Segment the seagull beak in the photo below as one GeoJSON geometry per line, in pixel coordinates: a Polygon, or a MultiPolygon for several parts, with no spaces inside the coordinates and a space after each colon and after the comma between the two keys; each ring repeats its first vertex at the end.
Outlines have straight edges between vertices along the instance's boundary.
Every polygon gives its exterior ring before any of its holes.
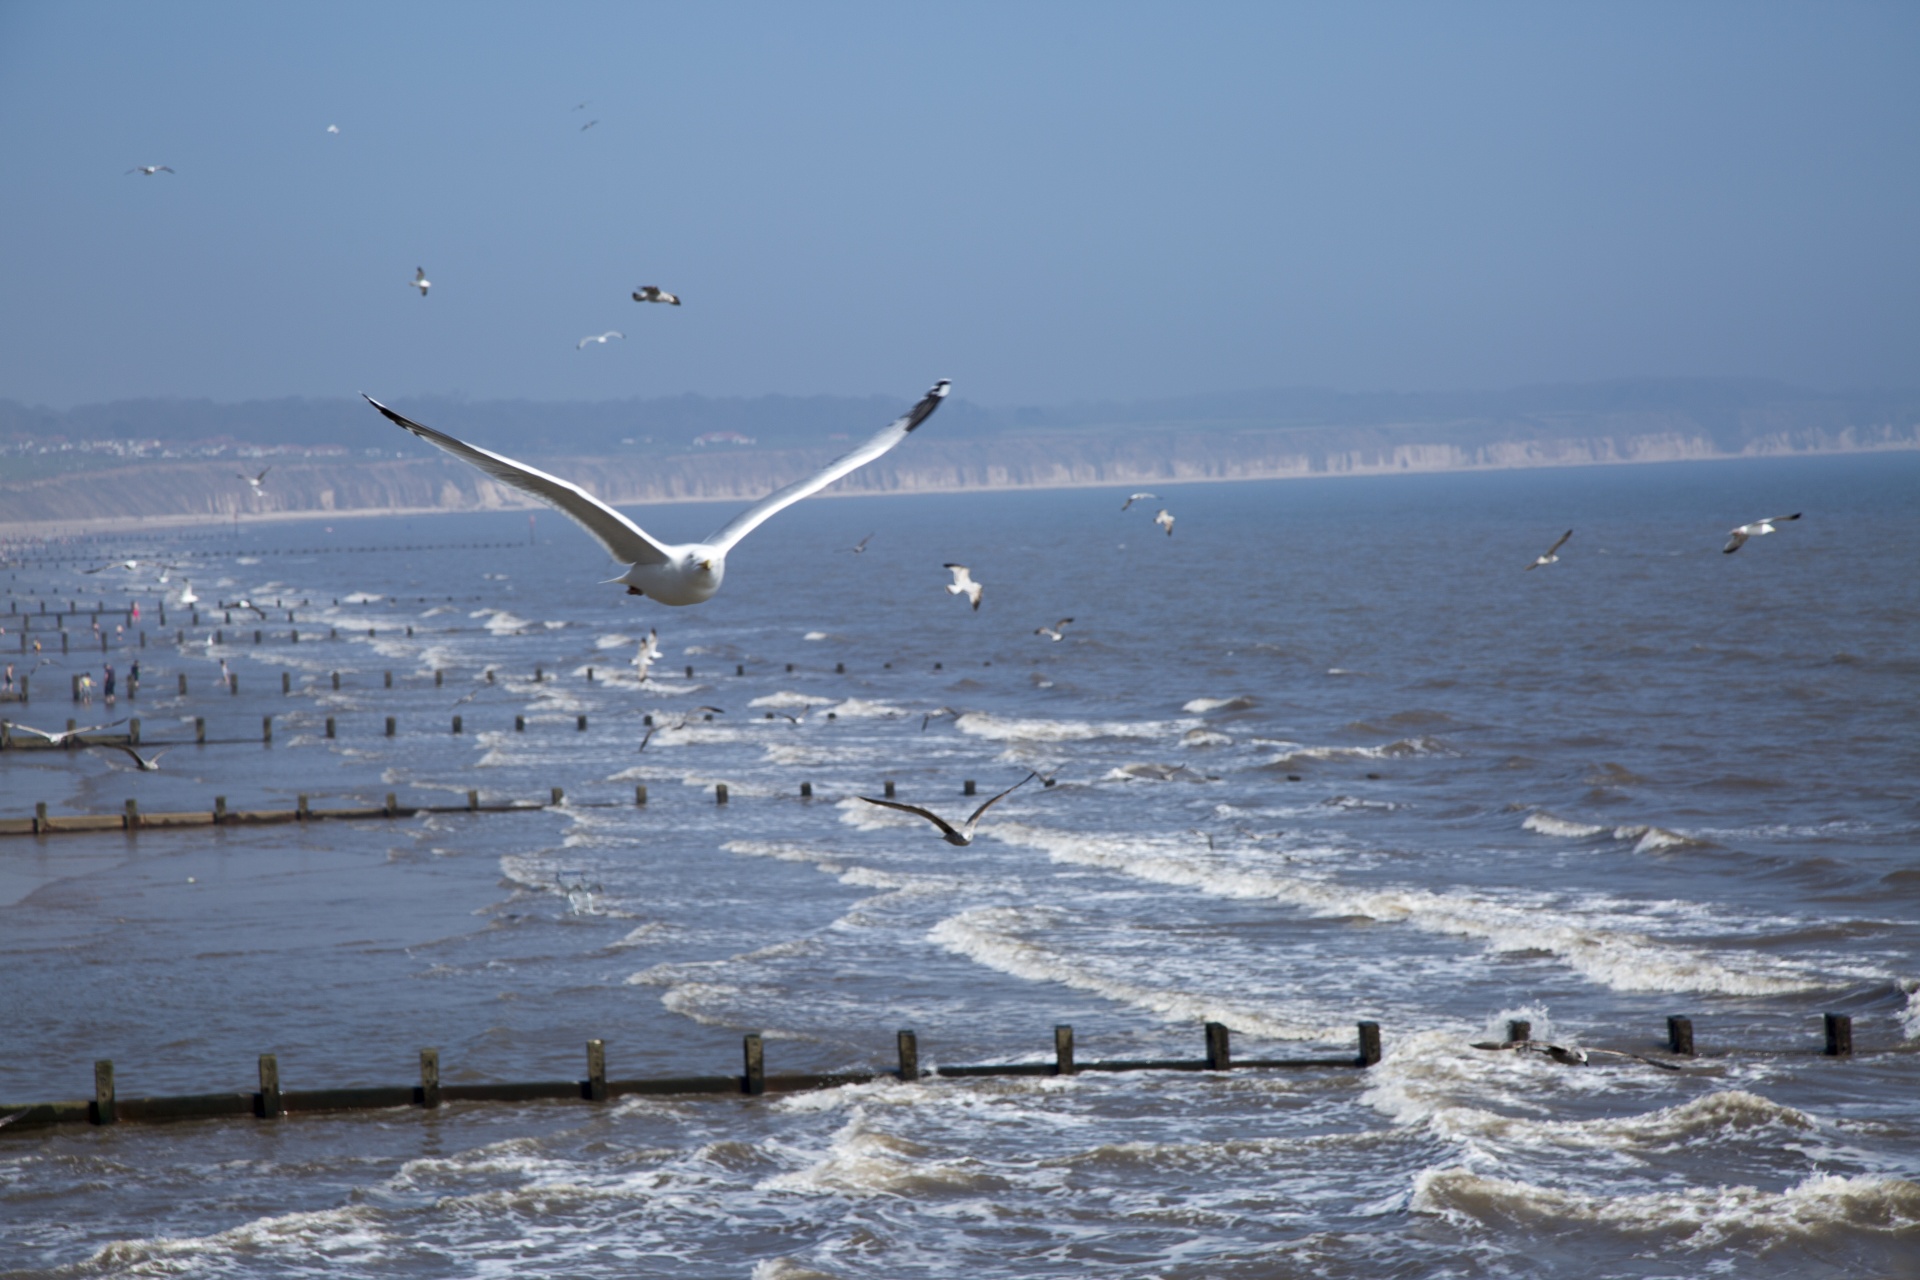
{"type": "Polygon", "coordinates": [[[706,572],[711,572],[713,568],[713,563],[711,559],[705,559],[700,562],[701,569],[706,572]]]}

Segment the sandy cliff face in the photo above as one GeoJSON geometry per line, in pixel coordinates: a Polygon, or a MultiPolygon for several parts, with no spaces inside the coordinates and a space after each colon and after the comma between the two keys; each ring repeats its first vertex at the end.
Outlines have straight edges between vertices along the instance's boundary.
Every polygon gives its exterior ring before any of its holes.
{"type": "MultiPolygon", "coordinates": [[[[1912,427],[1789,428],[1750,436],[1731,452],[1689,423],[1651,418],[1609,435],[1543,434],[1503,438],[1474,423],[1284,430],[1131,430],[1042,433],[967,441],[917,440],[841,482],[828,493],[947,491],[1018,487],[1070,487],[1674,461],[1920,447],[1920,432],[1912,427]]],[[[0,533],[18,535],[245,518],[508,509],[536,505],[454,460],[430,456],[405,460],[276,462],[265,493],[254,496],[226,462],[155,461],[20,482],[0,478],[0,533]]],[[[754,499],[815,469],[832,452],[767,450],[643,457],[552,457],[536,461],[616,504],[754,499]]]]}

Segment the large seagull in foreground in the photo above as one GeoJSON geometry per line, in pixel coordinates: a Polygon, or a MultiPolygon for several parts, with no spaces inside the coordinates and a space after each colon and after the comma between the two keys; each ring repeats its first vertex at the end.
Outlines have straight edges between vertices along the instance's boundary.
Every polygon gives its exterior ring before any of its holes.
{"type": "Polygon", "coordinates": [[[932,415],[949,392],[950,382],[942,378],[911,409],[858,448],[842,456],[811,477],[778,490],[740,514],[703,542],[674,545],[657,540],[620,512],[570,482],[411,421],[369,397],[369,403],[395,424],[473,465],[498,482],[527,493],[560,510],[592,534],[625,571],[610,581],[626,584],[629,594],[649,596],[663,604],[679,606],[704,602],[718,591],[724,576],[726,555],[739,541],[769,517],[891,450],[932,415]]]}

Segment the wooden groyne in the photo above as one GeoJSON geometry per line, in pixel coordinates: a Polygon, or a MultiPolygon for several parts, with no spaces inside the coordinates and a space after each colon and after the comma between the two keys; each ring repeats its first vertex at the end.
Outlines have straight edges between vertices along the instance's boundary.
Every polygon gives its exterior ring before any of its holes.
{"type": "MultiPolygon", "coordinates": [[[[563,788],[554,787],[547,801],[498,801],[482,803],[478,791],[469,790],[464,804],[428,806],[398,804],[396,793],[388,793],[383,806],[313,807],[307,795],[298,795],[295,809],[229,809],[224,796],[216,796],[212,810],[157,813],[141,810],[136,800],[128,799],[122,813],[70,815],[51,815],[45,802],[37,804],[34,817],[0,819],[0,836],[38,836],[149,829],[264,825],[342,820],[404,819],[424,814],[489,814],[538,812],[561,806],[565,801],[563,788]]],[[[645,788],[636,790],[636,803],[645,804],[645,788]]]]}
{"type": "Polygon", "coordinates": [[[268,1119],[291,1113],[404,1108],[434,1109],[451,1102],[607,1101],[630,1096],[760,1096],[866,1084],[885,1078],[912,1083],[936,1079],[1005,1076],[1064,1076],[1100,1072],[1224,1072],[1232,1070],[1365,1069],[1381,1061],[1379,1024],[1360,1022],[1355,1053],[1329,1057],[1235,1061],[1231,1055],[1229,1028],[1219,1023],[1204,1024],[1204,1056],[1198,1059],[1077,1061],[1072,1026],[1054,1027],[1052,1061],[922,1068],[916,1031],[896,1032],[897,1066],[863,1071],[824,1073],[768,1073],[763,1036],[751,1033],[743,1036],[741,1073],[633,1079],[609,1078],[604,1040],[587,1041],[584,1079],[460,1084],[443,1084],[438,1050],[421,1049],[417,1084],[333,1089],[284,1090],[275,1054],[260,1055],[256,1090],[150,1097],[120,1098],[112,1060],[95,1061],[93,1098],[29,1104],[0,1104],[0,1136],[65,1124],[95,1124],[245,1116],[268,1119]]]}

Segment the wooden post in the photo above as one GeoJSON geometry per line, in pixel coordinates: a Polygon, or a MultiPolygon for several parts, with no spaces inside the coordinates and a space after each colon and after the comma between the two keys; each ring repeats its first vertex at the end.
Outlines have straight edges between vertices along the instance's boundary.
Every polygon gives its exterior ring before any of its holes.
{"type": "Polygon", "coordinates": [[[813,789],[810,781],[803,781],[800,785],[799,795],[804,799],[811,799],[813,795],[813,789]]]}
{"type": "Polygon", "coordinates": [[[80,677],[77,673],[70,676],[72,696],[72,701],[76,703],[80,701],[80,677]]]}
{"type": "Polygon", "coordinates": [[[899,1064],[896,1077],[901,1081],[908,1083],[918,1082],[921,1078],[918,1058],[916,1033],[909,1029],[903,1029],[897,1032],[897,1047],[899,1064]]]}
{"type": "Polygon", "coordinates": [[[325,719],[325,736],[328,740],[336,738],[336,722],[335,717],[330,716],[325,719]]]}
{"type": "Polygon", "coordinates": [[[125,802],[125,812],[123,820],[124,829],[129,830],[136,829],[139,825],[139,818],[138,801],[134,798],[128,798],[125,802]]]}
{"type": "Polygon", "coordinates": [[[1055,1075],[1075,1075],[1073,1028],[1069,1025],[1056,1025],[1054,1029],[1054,1041],[1056,1054],[1055,1075]]]}
{"type": "Polygon", "coordinates": [[[576,721],[577,731],[585,731],[588,726],[588,718],[586,714],[579,714],[576,721]]]}
{"type": "Polygon", "coordinates": [[[534,678],[534,683],[539,683],[543,682],[544,675],[542,666],[537,664],[535,669],[534,678]]]}
{"type": "Polygon", "coordinates": [[[133,717],[129,723],[129,743],[135,745],[141,744],[141,718],[133,717]]]}
{"type": "Polygon", "coordinates": [[[48,812],[46,803],[42,801],[35,804],[34,833],[39,834],[48,830],[48,812]]]}
{"type": "Polygon", "coordinates": [[[525,721],[523,715],[516,715],[514,719],[514,728],[516,732],[523,732],[525,728],[525,721]]]}
{"type": "Polygon", "coordinates": [[[260,1118],[271,1118],[282,1114],[281,1095],[277,1066],[277,1057],[272,1054],[264,1054],[259,1057],[258,1069],[260,1089],[256,1113],[260,1118]]]}
{"type": "Polygon", "coordinates": [[[113,1063],[109,1058],[95,1061],[94,1068],[95,1096],[89,1119],[98,1126],[117,1123],[117,1107],[113,1063]]]}
{"type": "Polygon", "coordinates": [[[289,639],[290,644],[298,644],[298,633],[296,629],[290,632],[289,639]]]}
{"type": "Polygon", "coordinates": [[[337,670],[331,673],[331,688],[336,691],[340,689],[340,674],[337,670]]]}
{"type": "Polygon", "coordinates": [[[787,663],[784,670],[788,673],[792,673],[795,669],[794,663],[787,663]]]}
{"type": "Polygon", "coordinates": [[[272,719],[271,715],[263,716],[262,727],[262,742],[270,744],[272,741],[272,719]]]}
{"type": "Polygon", "coordinates": [[[397,800],[396,793],[386,793],[384,807],[386,815],[391,818],[397,815],[397,800]]]}
{"type": "Polygon", "coordinates": [[[393,681],[392,672],[389,670],[384,673],[384,687],[389,689],[393,687],[393,681]]]}
{"type": "Polygon", "coordinates": [[[715,797],[717,805],[727,805],[729,798],[728,786],[724,783],[718,783],[715,788],[715,797]]]}
{"type": "Polygon", "coordinates": [[[289,672],[283,671],[282,676],[282,688],[283,696],[289,694],[291,685],[290,676],[289,672]]]}
{"type": "Polygon", "coordinates": [[[1368,1067],[1378,1064],[1381,1059],[1380,1025],[1374,1021],[1362,1021],[1358,1025],[1359,1052],[1357,1066],[1368,1067]]]}
{"type": "Polygon", "coordinates": [[[1829,1056],[1842,1057],[1852,1056],[1853,1050],[1851,1020],[1849,1015],[1826,1013],[1824,1017],[1826,1040],[1825,1054],[1829,1056]]]}
{"type": "Polygon", "coordinates": [[[642,807],[648,804],[648,790],[645,784],[640,784],[635,786],[635,804],[642,807]]]}
{"type": "Polygon", "coordinates": [[[550,789],[550,806],[560,806],[564,801],[564,791],[562,787],[555,786],[550,789]]]}
{"type": "Polygon", "coordinates": [[[467,791],[467,802],[469,811],[477,811],[479,802],[477,790],[471,789],[467,791]]]}
{"type": "Polygon", "coordinates": [[[604,1041],[598,1038],[587,1041],[587,1099],[598,1103],[607,1099],[607,1088],[604,1041]]]}
{"type": "Polygon", "coordinates": [[[256,629],[253,634],[254,640],[254,644],[258,645],[262,643],[262,632],[256,629]]]}
{"type": "Polygon", "coordinates": [[[237,673],[229,672],[227,679],[230,695],[237,696],[237,673]]]}
{"type": "Polygon", "coordinates": [[[1531,1025],[1529,1020],[1510,1020],[1507,1025],[1507,1043],[1530,1041],[1531,1037],[1531,1025]]]}
{"type": "Polygon", "coordinates": [[[436,669],[434,673],[434,682],[436,688],[442,687],[444,680],[444,672],[440,669],[436,669]]]}
{"type": "Polygon", "coordinates": [[[694,669],[690,664],[684,668],[686,678],[692,679],[694,675],[694,669]]]}
{"type": "Polygon", "coordinates": [[[395,736],[396,721],[394,716],[387,716],[385,719],[385,736],[391,737],[395,736]]]}
{"type": "Polygon", "coordinates": [[[177,682],[177,691],[179,696],[185,696],[188,691],[187,677],[185,673],[178,673],[177,682]]]}
{"type": "Polygon", "coordinates": [[[227,804],[225,796],[215,796],[214,820],[216,824],[225,822],[227,818],[227,804]]]}
{"type": "Polygon", "coordinates": [[[451,732],[457,736],[463,732],[463,721],[461,716],[456,714],[452,718],[451,732]]]}
{"type": "Polygon", "coordinates": [[[884,780],[883,786],[884,790],[884,796],[887,798],[894,798],[896,793],[894,780],[884,780]]]}
{"type": "Polygon", "coordinates": [[[963,781],[963,796],[974,796],[977,794],[975,780],[967,779],[963,781]]]}
{"type": "Polygon", "coordinates": [[[195,741],[197,745],[204,745],[206,738],[205,718],[196,716],[194,721],[195,729],[195,741]]]}
{"type": "Polygon", "coordinates": [[[1667,1019],[1667,1028],[1670,1053],[1685,1056],[1695,1056],[1693,1029],[1690,1018],[1671,1014],[1667,1019]]]}
{"type": "Polygon", "coordinates": [[[743,1044],[744,1054],[744,1067],[743,1090],[745,1094],[757,1096],[764,1093],[764,1051],[762,1037],[757,1033],[750,1033],[744,1036],[743,1044]]]}
{"type": "Polygon", "coordinates": [[[441,1103],[439,1057],[437,1049],[423,1048],[419,1054],[420,1089],[421,1105],[427,1109],[437,1109],[441,1103]]]}
{"type": "Polygon", "coordinates": [[[744,676],[744,664],[736,664],[736,676],[744,676]]]}
{"type": "Polygon", "coordinates": [[[1226,1025],[1216,1022],[1208,1022],[1204,1024],[1206,1061],[1209,1070],[1220,1071],[1230,1070],[1231,1065],[1230,1032],[1226,1025]]]}
{"type": "Polygon", "coordinates": [[[304,821],[310,817],[308,794],[302,793],[297,795],[297,804],[296,813],[299,820],[304,821]]]}

